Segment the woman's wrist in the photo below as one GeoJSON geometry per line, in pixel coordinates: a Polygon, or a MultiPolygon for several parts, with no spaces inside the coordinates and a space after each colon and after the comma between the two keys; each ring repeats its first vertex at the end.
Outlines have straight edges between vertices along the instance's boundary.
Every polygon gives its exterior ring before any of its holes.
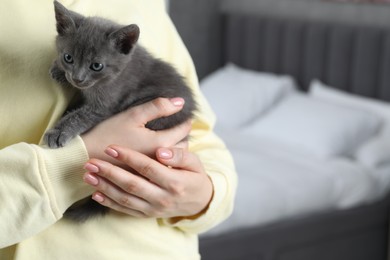
{"type": "Polygon", "coordinates": [[[211,179],[208,175],[207,178],[209,179],[211,186],[211,192],[208,200],[204,207],[197,213],[193,215],[187,216],[182,216],[172,217],[169,219],[169,223],[172,224],[174,224],[182,220],[194,220],[200,217],[207,212],[212,201],[214,196],[214,187],[211,179]]]}

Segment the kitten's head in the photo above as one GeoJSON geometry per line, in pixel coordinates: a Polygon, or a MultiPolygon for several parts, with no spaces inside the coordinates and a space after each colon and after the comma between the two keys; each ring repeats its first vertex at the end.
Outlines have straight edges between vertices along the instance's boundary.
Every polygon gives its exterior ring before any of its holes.
{"type": "Polygon", "coordinates": [[[95,17],[85,17],[67,9],[55,0],[55,15],[57,23],[56,25],[58,34],[56,42],[58,54],[58,64],[65,73],[67,80],[75,87],[81,89],[86,89],[95,85],[100,82],[105,82],[114,78],[121,72],[128,62],[135,45],[139,37],[139,29],[137,25],[133,24],[124,27],[104,19],[95,17]]]}

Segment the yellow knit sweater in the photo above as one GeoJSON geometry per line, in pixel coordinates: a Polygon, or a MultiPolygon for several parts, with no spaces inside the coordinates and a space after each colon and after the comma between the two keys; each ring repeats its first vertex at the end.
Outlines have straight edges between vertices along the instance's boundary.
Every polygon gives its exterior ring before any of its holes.
{"type": "Polygon", "coordinates": [[[53,4],[52,0],[13,0],[0,2],[0,208],[0,259],[57,260],[111,259],[174,260],[198,259],[197,234],[206,230],[219,223],[230,214],[237,181],[231,156],[220,139],[212,133],[214,117],[198,88],[196,75],[190,57],[165,11],[164,0],[60,0],[68,8],[85,15],[100,15],[123,24],[137,23],[141,29],[141,44],[156,56],[172,63],[186,79],[195,92],[200,109],[194,122],[190,149],[200,157],[214,185],[214,196],[209,209],[195,220],[183,219],[173,224],[167,219],[140,219],[114,212],[101,219],[94,219],[79,225],[62,219],[62,214],[71,204],[91,194],[92,190],[82,180],[83,164],[89,159],[81,138],[76,138],[64,148],[48,149],[41,145],[42,136],[60,117],[74,93],[58,86],[49,78],[48,71],[55,54],[54,39],[56,34],[53,4]]]}

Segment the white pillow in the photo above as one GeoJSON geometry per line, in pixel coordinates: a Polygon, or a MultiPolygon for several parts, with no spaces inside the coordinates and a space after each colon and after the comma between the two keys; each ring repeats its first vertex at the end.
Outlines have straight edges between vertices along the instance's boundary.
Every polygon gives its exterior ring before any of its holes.
{"type": "Polygon", "coordinates": [[[273,109],[259,120],[252,125],[248,126],[247,130],[253,135],[259,136],[281,142],[301,152],[305,152],[313,155],[321,159],[325,159],[337,156],[349,156],[360,145],[377,132],[380,126],[380,119],[376,116],[368,112],[356,110],[351,108],[330,103],[320,99],[316,99],[304,94],[297,93],[288,96],[273,109]]]}
{"type": "Polygon", "coordinates": [[[279,76],[272,74],[253,71],[240,68],[232,64],[229,64],[203,79],[201,83],[201,89],[217,116],[217,128],[238,128],[246,124],[256,117],[262,114],[280,99],[287,93],[296,88],[293,79],[288,76],[279,76]]]}
{"type": "Polygon", "coordinates": [[[311,96],[353,108],[363,109],[379,116],[383,121],[383,126],[378,135],[369,140],[356,151],[354,158],[363,164],[371,168],[379,167],[381,165],[390,162],[390,104],[383,101],[377,100],[348,93],[328,86],[317,80],[311,81],[310,90],[310,94],[311,96]]]}
{"type": "Polygon", "coordinates": [[[381,135],[373,138],[362,146],[358,150],[355,155],[355,158],[364,165],[370,168],[377,168],[385,164],[390,163],[390,134],[385,137],[381,135]]]}
{"type": "Polygon", "coordinates": [[[384,126],[382,131],[390,131],[390,104],[386,102],[356,95],[339,90],[326,85],[318,80],[313,80],[310,85],[309,94],[313,97],[322,99],[327,101],[336,103],[338,104],[369,111],[379,116],[383,119],[384,126]]]}

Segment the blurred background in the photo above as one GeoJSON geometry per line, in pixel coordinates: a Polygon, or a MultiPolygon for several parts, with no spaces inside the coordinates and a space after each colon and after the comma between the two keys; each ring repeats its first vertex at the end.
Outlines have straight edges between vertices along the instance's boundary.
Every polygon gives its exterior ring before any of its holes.
{"type": "Polygon", "coordinates": [[[200,82],[201,89],[217,116],[215,131],[225,142],[234,157],[239,179],[234,212],[228,220],[202,235],[200,241],[201,259],[320,260],[389,260],[390,155],[390,2],[385,0],[166,0],[169,13],[194,61],[200,82]]]}

